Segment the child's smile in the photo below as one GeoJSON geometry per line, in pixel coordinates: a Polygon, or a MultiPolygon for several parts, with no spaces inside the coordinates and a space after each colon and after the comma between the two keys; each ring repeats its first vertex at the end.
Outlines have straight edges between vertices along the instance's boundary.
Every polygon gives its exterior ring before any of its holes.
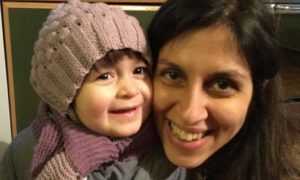
{"type": "Polygon", "coordinates": [[[137,58],[124,55],[118,61],[108,65],[105,61],[101,62],[102,60],[98,61],[85,80],[75,99],[75,110],[81,122],[88,128],[101,134],[116,137],[126,137],[135,134],[140,128],[143,122],[149,114],[151,105],[152,91],[151,80],[148,71],[148,67],[143,60],[137,58]]]}

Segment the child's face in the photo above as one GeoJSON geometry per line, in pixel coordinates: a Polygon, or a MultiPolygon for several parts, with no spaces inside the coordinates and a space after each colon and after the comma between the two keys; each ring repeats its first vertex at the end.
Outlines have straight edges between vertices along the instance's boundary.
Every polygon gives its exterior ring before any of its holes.
{"type": "Polygon", "coordinates": [[[125,55],[115,64],[111,65],[98,64],[102,62],[100,61],[92,69],[85,79],[75,99],[75,110],[81,122],[88,128],[96,132],[107,136],[118,137],[125,137],[135,134],[140,128],[143,122],[148,116],[150,112],[152,95],[152,87],[151,80],[147,66],[141,59],[131,58],[125,55]]]}

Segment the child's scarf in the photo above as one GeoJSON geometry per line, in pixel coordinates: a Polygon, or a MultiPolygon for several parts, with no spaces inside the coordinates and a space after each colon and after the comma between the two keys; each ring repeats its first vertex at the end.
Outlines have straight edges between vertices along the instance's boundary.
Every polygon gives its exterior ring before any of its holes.
{"type": "Polygon", "coordinates": [[[55,110],[51,110],[47,104],[41,102],[38,109],[38,114],[36,120],[32,123],[33,134],[37,139],[37,143],[34,148],[31,171],[32,179],[82,179],[95,170],[99,169],[100,166],[111,163],[115,160],[122,160],[131,158],[135,158],[140,154],[144,152],[156,143],[157,137],[153,121],[148,119],[143,125],[140,131],[135,135],[133,137],[113,139],[93,132],[76,123],[70,119],[61,117],[55,110]]]}

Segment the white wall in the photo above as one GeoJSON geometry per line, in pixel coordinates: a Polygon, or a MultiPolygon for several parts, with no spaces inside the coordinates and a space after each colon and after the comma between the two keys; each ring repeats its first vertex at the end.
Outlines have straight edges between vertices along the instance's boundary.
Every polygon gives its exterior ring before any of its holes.
{"type": "Polygon", "coordinates": [[[6,71],[6,67],[4,49],[3,29],[2,22],[2,12],[1,3],[0,5],[0,158],[1,160],[4,151],[7,146],[11,141],[11,132],[10,119],[9,110],[8,93],[7,76],[6,71]]]}

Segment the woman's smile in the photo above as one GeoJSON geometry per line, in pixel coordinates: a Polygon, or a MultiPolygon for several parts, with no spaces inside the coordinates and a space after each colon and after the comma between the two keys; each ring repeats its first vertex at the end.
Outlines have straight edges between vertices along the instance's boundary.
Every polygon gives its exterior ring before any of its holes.
{"type": "Polygon", "coordinates": [[[208,137],[210,136],[212,131],[198,128],[186,128],[186,130],[183,129],[171,121],[167,119],[165,119],[167,124],[168,130],[168,134],[170,141],[174,146],[175,147],[187,152],[198,151],[207,144],[210,138],[208,137]]]}
{"type": "Polygon", "coordinates": [[[174,135],[176,135],[177,138],[183,141],[193,141],[201,139],[207,134],[208,130],[201,130],[198,132],[197,133],[193,132],[189,132],[183,129],[182,129],[176,125],[172,122],[166,119],[168,122],[170,130],[174,135]]]}
{"type": "Polygon", "coordinates": [[[154,78],[154,97],[153,101],[156,118],[156,122],[164,147],[166,154],[171,162],[181,167],[194,168],[203,162],[227,143],[237,134],[244,123],[252,95],[252,81],[249,67],[243,55],[239,53],[236,43],[233,38],[229,28],[225,25],[219,25],[191,32],[187,35],[180,36],[166,44],[160,52],[154,78]]]}

